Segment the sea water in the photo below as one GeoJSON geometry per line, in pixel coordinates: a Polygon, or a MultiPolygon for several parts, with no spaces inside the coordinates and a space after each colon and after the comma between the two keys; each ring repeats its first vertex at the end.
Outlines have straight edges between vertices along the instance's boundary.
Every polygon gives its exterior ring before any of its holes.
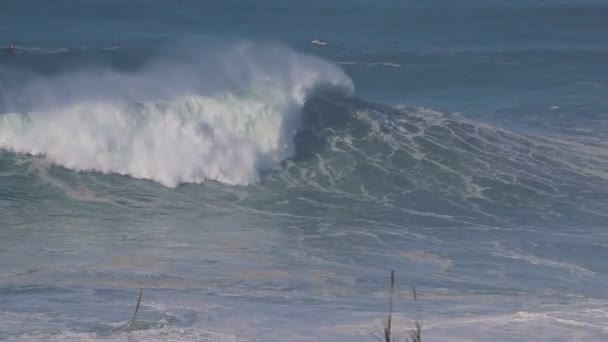
{"type": "Polygon", "coordinates": [[[417,319],[427,341],[602,341],[608,339],[608,52],[608,4],[604,1],[470,1],[358,0],[289,2],[281,1],[107,0],[7,1],[0,2],[0,45],[17,44],[17,50],[0,54],[0,341],[369,341],[381,333],[388,309],[390,270],[396,270],[393,328],[404,339],[417,319]],[[134,326],[129,324],[140,289],[144,289],[134,326]],[[328,42],[323,47],[309,43],[316,38],[328,42]]]}

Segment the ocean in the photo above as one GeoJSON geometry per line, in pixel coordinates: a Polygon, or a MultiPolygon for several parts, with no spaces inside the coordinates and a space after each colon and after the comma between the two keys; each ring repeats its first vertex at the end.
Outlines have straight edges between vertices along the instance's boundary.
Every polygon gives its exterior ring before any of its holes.
{"type": "Polygon", "coordinates": [[[425,341],[608,341],[608,45],[608,3],[604,0],[488,1],[350,0],[319,1],[169,0],[2,0],[0,8],[0,72],[0,341],[372,341],[380,335],[389,309],[390,270],[395,270],[393,330],[404,339],[418,320],[425,341]],[[131,322],[140,289],[143,295],[135,320],[131,322]]]}

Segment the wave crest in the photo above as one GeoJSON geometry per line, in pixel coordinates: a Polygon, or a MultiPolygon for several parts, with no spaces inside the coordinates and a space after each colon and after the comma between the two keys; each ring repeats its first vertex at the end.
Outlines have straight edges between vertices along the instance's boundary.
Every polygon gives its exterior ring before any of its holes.
{"type": "Polygon", "coordinates": [[[294,139],[300,124],[301,111],[309,95],[321,88],[328,87],[350,94],[353,90],[352,82],[341,69],[331,63],[276,46],[263,46],[247,43],[223,48],[222,52],[209,53],[189,50],[187,59],[176,60],[168,58],[152,63],[135,73],[120,73],[110,70],[88,69],[47,79],[33,79],[18,92],[35,104],[31,112],[15,111],[0,116],[0,148],[20,153],[43,155],[55,163],[74,170],[88,170],[129,175],[136,178],[150,179],[171,187],[187,182],[201,182],[212,180],[234,185],[247,185],[258,181],[260,173],[277,167],[281,161],[294,154],[294,139]]]}

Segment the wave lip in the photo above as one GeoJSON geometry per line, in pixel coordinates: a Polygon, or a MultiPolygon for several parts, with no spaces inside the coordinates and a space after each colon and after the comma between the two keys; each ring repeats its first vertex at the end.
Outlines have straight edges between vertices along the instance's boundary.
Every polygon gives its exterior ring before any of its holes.
{"type": "Polygon", "coordinates": [[[312,92],[328,86],[349,93],[353,91],[352,81],[336,66],[315,57],[298,54],[288,49],[275,46],[263,46],[247,43],[223,48],[223,52],[210,54],[190,49],[188,60],[166,58],[134,73],[120,73],[110,70],[85,70],[58,76],[50,80],[32,79],[20,94],[36,104],[31,112],[13,111],[0,116],[0,148],[19,153],[43,155],[55,163],[74,170],[124,174],[137,178],[153,180],[172,188],[184,182],[198,183],[211,180],[233,185],[246,185],[259,181],[260,173],[277,167],[282,160],[293,156],[295,135],[299,127],[302,108],[312,92]]]}

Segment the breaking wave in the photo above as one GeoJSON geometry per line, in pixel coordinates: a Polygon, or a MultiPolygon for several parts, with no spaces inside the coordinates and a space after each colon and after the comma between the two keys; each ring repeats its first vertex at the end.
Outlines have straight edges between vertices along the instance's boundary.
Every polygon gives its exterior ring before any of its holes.
{"type": "Polygon", "coordinates": [[[258,182],[261,172],[276,168],[280,162],[294,155],[294,139],[301,121],[301,110],[310,95],[322,88],[330,88],[345,94],[352,94],[353,84],[349,77],[335,65],[314,57],[300,54],[285,48],[241,43],[210,52],[187,48],[180,57],[168,56],[149,62],[138,70],[122,72],[102,67],[84,69],[50,77],[27,75],[28,82],[17,87],[3,87],[4,114],[0,115],[0,148],[15,152],[44,156],[55,163],[74,170],[124,174],[137,178],[153,180],[173,188],[183,182],[201,182],[211,180],[233,185],[244,185],[258,182]]]}
{"type": "Polygon", "coordinates": [[[582,140],[572,136],[528,134],[477,122],[458,115],[421,108],[399,108],[366,102],[353,96],[354,86],[349,77],[333,63],[277,46],[242,43],[208,50],[186,47],[177,55],[155,55],[131,70],[86,64],[72,71],[48,75],[26,71],[0,72],[23,81],[11,85],[1,84],[0,149],[40,156],[51,162],[73,170],[121,174],[135,178],[152,180],[171,188],[186,183],[214,181],[230,185],[247,185],[261,182],[261,174],[276,170],[264,177],[265,185],[275,189],[297,187],[330,193],[333,198],[341,197],[346,203],[365,202],[365,207],[381,206],[415,215],[426,215],[429,209],[443,219],[482,217],[485,223],[502,221],[502,216],[495,216],[497,210],[523,221],[572,217],[579,222],[605,220],[608,167],[607,147],[602,139],[582,140]]]}

